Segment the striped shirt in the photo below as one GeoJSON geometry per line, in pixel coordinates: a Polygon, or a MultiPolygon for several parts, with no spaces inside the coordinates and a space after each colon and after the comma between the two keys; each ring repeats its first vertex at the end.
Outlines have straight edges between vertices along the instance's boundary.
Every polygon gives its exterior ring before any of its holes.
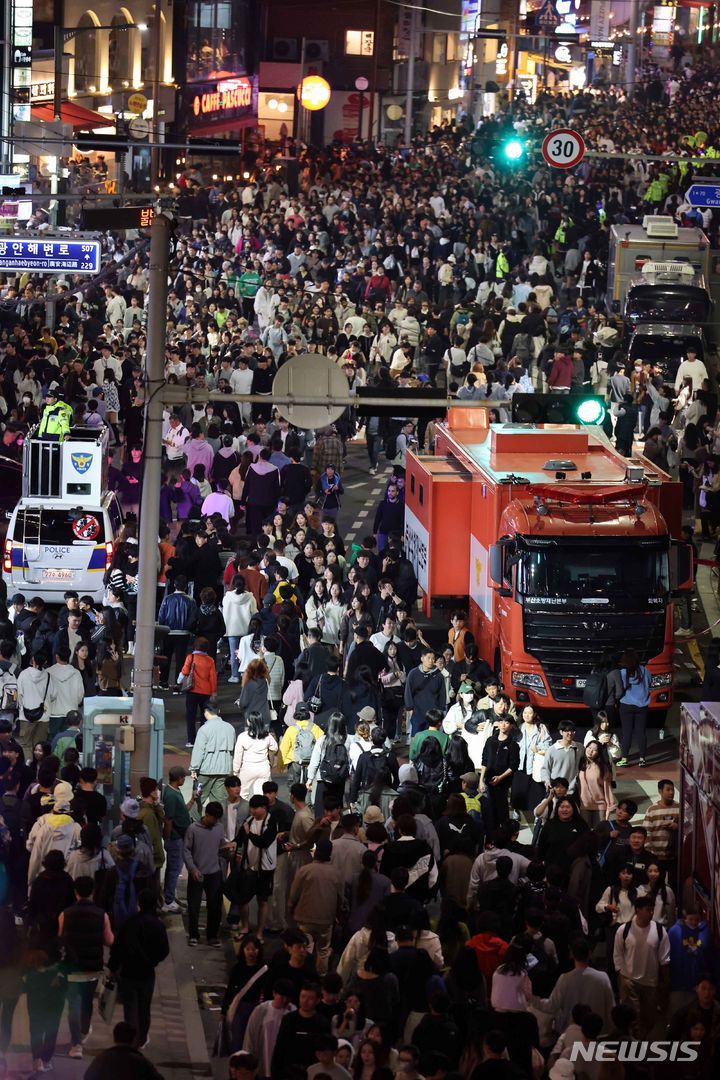
{"type": "Polygon", "coordinates": [[[674,857],[677,850],[677,829],[672,829],[667,826],[673,823],[677,826],[679,822],[679,805],[673,802],[669,807],[662,803],[653,804],[647,811],[642,824],[647,830],[647,847],[661,859],[666,860],[674,857]]]}

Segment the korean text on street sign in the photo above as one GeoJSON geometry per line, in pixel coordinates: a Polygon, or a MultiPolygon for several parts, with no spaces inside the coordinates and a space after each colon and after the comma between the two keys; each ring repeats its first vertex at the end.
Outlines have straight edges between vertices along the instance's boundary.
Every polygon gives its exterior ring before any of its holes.
{"type": "Polygon", "coordinates": [[[46,273],[54,273],[65,272],[79,274],[97,274],[101,267],[101,246],[98,240],[69,241],[54,239],[13,239],[0,240],[0,272],[17,272],[38,271],[46,273]]]}
{"type": "Polygon", "coordinates": [[[686,200],[694,207],[720,208],[720,181],[704,184],[694,184],[690,186],[686,194],[686,200]]]}
{"type": "Polygon", "coordinates": [[[581,135],[571,129],[558,129],[549,133],[545,138],[542,145],[542,154],[545,161],[548,165],[558,168],[571,168],[579,164],[585,154],[585,144],[581,135]]]}

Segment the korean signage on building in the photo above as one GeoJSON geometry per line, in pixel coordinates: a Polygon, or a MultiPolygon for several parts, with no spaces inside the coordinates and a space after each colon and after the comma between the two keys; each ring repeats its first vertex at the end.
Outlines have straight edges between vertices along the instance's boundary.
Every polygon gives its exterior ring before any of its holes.
{"type": "Polygon", "coordinates": [[[207,127],[215,124],[219,127],[230,128],[234,120],[241,127],[249,120],[257,118],[258,77],[254,76],[239,75],[208,83],[195,83],[186,90],[186,105],[188,130],[207,127]]]}

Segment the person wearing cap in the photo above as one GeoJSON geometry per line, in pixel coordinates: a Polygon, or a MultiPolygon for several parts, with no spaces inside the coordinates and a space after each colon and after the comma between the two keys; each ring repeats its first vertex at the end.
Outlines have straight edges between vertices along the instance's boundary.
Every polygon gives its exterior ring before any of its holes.
{"type": "Polygon", "coordinates": [[[37,433],[39,437],[48,441],[62,441],[69,433],[73,418],[73,409],[64,399],[64,394],[55,382],[48,390],[45,404],[37,433]]]}
{"type": "Polygon", "coordinates": [[[56,784],[53,792],[54,800],[51,811],[40,816],[32,827],[26,842],[26,848],[30,855],[29,860],[27,881],[29,887],[40,872],[45,854],[51,850],[59,850],[65,858],[71,849],[80,846],[80,825],[72,819],[70,805],[72,797],[72,789],[69,783],[61,782],[56,784]]]}
{"type": "Polygon", "coordinates": [[[272,1058],[281,1022],[287,1014],[294,1011],[296,1007],[291,1000],[293,993],[293,985],[288,979],[276,978],[272,985],[272,997],[255,1007],[248,1022],[243,1042],[243,1053],[234,1055],[230,1060],[255,1058],[257,1062],[257,1075],[265,1080],[270,1080],[272,1058]]]}

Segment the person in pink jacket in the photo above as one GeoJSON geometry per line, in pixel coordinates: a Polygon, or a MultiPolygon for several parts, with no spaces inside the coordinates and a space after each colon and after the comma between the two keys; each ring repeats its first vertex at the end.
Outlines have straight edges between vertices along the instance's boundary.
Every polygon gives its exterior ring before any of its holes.
{"type": "Polygon", "coordinates": [[[605,748],[595,739],[586,743],[584,755],[579,765],[578,778],[578,788],[581,816],[592,829],[602,821],[608,820],[617,805],[612,786],[612,771],[605,748]]]}

